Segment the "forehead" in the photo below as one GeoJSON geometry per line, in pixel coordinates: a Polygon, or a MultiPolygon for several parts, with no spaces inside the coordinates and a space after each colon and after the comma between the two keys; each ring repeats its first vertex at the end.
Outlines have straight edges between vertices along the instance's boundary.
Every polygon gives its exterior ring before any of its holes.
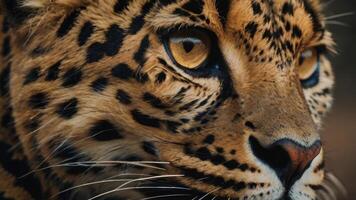
{"type": "Polygon", "coordinates": [[[169,28],[173,26],[198,26],[206,28],[214,32],[220,40],[225,40],[232,44],[236,44],[236,49],[243,49],[249,60],[262,63],[274,61],[275,65],[282,67],[293,64],[292,62],[304,48],[318,45],[324,36],[324,30],[318,2],[314,0],[182,0],[173,5],[166,6],[158,9],[151,19],[152,25],[156,28],[169,28]]]}
{"type": "Polygon", "coordinates": [[[265,37],[273,36],[278,38],[278,32],[284,27],[288,31],[294,28],[293,36],[300,38],[313,39],[318,32],[323,32],[322,16],[320,16],[320,7],[318,1],[314,0],[181,0],[172,5],[171,1],[161,1],[163,6],[151,15],[152,24],[155,28],[170,27],[174,24],[179,25],[195,25],[206,26],[218,34],[244,29],[253,36],[264,29],[270,29],[270,33],[266,33],[265,37]]]}

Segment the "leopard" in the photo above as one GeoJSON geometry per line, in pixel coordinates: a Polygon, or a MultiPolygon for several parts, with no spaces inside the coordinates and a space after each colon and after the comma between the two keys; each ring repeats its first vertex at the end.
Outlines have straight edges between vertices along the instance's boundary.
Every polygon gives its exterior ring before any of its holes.
{"type": "Polygon", "coordinates": [[[323,3],[318,0],[1,0],[0,17],[0,150],[0,200],[86,200],[139,200],[158,199],[181,200],[193,199],[238,200],[300,200],[337,199],[339,195],[336,178],[325,169],[324,148],[321,136],[324,118],[332,106],[333,99],[334,75],[328,54],[334,53],[335,43],[331,32],[327,29],[323,3]]]}

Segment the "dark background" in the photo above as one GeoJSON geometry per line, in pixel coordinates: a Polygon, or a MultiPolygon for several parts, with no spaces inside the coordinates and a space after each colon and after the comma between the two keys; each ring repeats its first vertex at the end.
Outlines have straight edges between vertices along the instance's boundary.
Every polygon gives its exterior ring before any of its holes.
{"type": "MultiPolygon", "coordinates": [[[[347,188],[349,195],[348,200],[356,200],[356,0],[335,0],[327,6],[325,12],[326,16],[331,16],[335,14],[349,12],[355,12],[354,15],[339,18],[334,20],[347,24],[348,26],[333,25],[329,23],[328,27],[332,31],[337,44],[338,54],[331,57],[336,75],[335,100],[333,109],[327,118],[324,124],[323,137],[326,148],[326,162],[327,168],[336,174],[341,180],[347,188]]],[[[326,3],[331,0],[324,0],[326,3]]]]}

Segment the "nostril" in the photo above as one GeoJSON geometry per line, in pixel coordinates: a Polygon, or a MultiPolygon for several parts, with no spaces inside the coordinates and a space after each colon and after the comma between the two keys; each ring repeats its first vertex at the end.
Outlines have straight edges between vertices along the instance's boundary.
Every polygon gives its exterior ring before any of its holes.
{"type": "Polygon", "coordinates": [[[320,153],[321,149],[321,145],[320,141],[315,142],[312,146],[306,147],[291,140],[287,139],[280,140],[276,142],[269,146],[265,147],[254,137],[250,136],[249,140],[251,148],[255,156],[274,170],[283,184],[288,188],[292,186],[304,173],[316,156],[320,153]]]}
{"type": "Polygon", "coordinates": [[[268,165],[274,170],[275,170],[278,176],[282,176],[283,172],[288,168],[291,162],[287,151],[282,148],[282,147],[277,145],[272,147],[268,148],[263,147],[255,137],[250,137],[250,141],[249,141],[253,152],[256,157],[260,160],[268,165]]]}

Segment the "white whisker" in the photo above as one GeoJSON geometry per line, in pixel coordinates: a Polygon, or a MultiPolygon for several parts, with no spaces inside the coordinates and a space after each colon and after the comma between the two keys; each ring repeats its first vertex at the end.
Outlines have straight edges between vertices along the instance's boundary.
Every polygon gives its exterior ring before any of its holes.
{"type": "Polygon", "coordinates": [[[172,195],[164,195],[149,197],[141,199],[139,200],[148,200],[161,198],[170,197],[178,197],[191,196],[188,194],[174,194],[172,195]]]}
{"type": "Polygon", "coordinates": [[[346,198],[348,195],[347,196],[347,192],[344,185],[331,173],[326,173],[326,180],[330,182],[331,184],[332,182],[332,185],[336,187],[336,188],[340,193],[341,196],[342,194],[342,197],[346,199],[346,198]]]}
{"type": "Polygon", "coordinates": [[[84,161],[82,162],[75,162],[60,164],[56,164],[42,168],[33,170],[22,176],[19,178],[24,178],[30,174],[52,168],[65,167],[107,167],[114,166],[117,164],[124,164],[138,166],[143,167],[160,170],[166,170],[166,169],[149,165],[150,164],[167,164],[167,162],[161,162],[141,161],[84,161]]]}
{"type": "MultiPolygon", "coordinates": [[[[183,175],[164,175],[160,176],[156,176],[144,178],[141,178],[129,181],[121,185],[114,189],[103,193],[95,196],[89,199],[90,200],[92,200],[106,195],[109,194],[119,191],[122,191],[124,188],[123,187],[131,183],[142,181],[152,180],[157,179],[166,178],[179,177],[183,177],[183,175]]],[[[171,189],[176,187],[169,187],[165,189],[171,189]]],[[[184,188],[185,190],[189,190],[188,188],[184,188]]],[[[134,186],[133,188],[135,188],[134,186]]]]}
{"type": "Polygon", "coordinates": [[[166,189],[183,190],[189,190],[189,189],[181,187],[129,187],[125,188],[121,188],[109,191],[93,197],[87,200],[93,200],[103,196],[106,195],[116,192],[131,190],[148,189],[166,189]]]}
{"type": "Polygon", "coordinates": [[[216,188],[218,189],[215,189],[209,192],[199,199],[199,200],[203,200],[204,198],[209,196],[211,194],[219,190],[220,190],[220,188],[216,188]]]}
{"type": "Polygon", "coordinates": [[[332,20],[330,21],[326,21],[326,24],[329,25],[337,25],[347,27],[351,27],[349,24],[338,21],[332,20]]]}
{"type": "Polygon", "coordinates": [[[354,12],[345,12],[347,13],[334,14],[336,15],[329,16],[325,18],[325,20],[329,20],[343,17],[354,15],[354,12]]]}

